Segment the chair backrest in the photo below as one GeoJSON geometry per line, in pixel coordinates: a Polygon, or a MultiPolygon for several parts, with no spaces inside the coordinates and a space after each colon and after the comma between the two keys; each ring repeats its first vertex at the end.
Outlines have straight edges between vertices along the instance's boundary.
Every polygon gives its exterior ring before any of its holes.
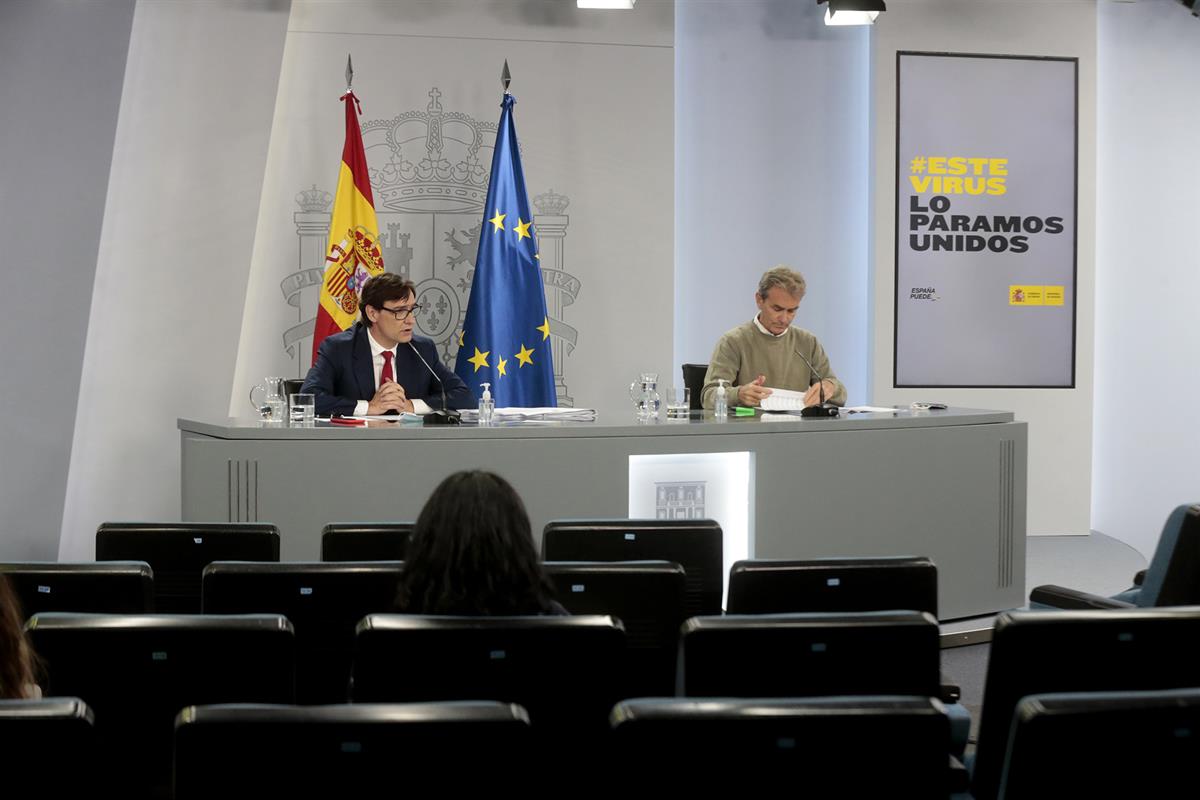
{"type": "Polygon", "coordinates": [[[683,568],[676,563],[661,561],[635,561],[631,562],[545,562],[545,569],[555,585],[560,603],[573,614],[601,614],[620,618],[625,630],[627,667],[624,697],[669,695],[673,693],[675,660],[680,626],[686,618],[685,608],[686,578],[683,568]]]}
{"type": "Polygon", "coordinates": [[[684,624],[679,650],[677,695],[691,697],[789,697],[851,695],[910,695],[936,697],[940,691],[940,650],[938,622],[928,613],[904,611],[825,614],[748,615],[692,618],[684,624]]]}
{"type": "Polygon", "coordinates": [[[408,545],[415,522],[357,522],[353,523],[331,523],[324,526],[321,539],[321,560],[326,562],[401,561],[405,559],[408,545]]]}
{"type": "Polygon", "coordinates": [[[184,709],[177,719],[175,733],[175,800],[201,800],[227,796],[234,775],[237,797],[366,797],[390,794],[422,796],[470,794],[493,794],[506,775],[520,775],[531,754],[529,718],[521,707],[495,702],[474,701],[424,704],[297,706],[201,706],[184,709]]]}
{"type": "Polygon", "coordinates": [[[564,731],[583,735],[603,732],[608,712],[619,697],[621,664],[626,639],[620,622],[606,616],[465,617],[457,616],[370,615],[359,623],[354,658],[352,695],[354,703],[484,699],[518,703],[527,709],[536,732],[557,736],[564,731]]]}
{"type": "Polygon", "coordinates": [[[1167,691],[1041,694],[1024,697],[1015,708],[998,796],[1011,799],[1045,797],[1177,797],[1184,786],[1195,785],[1195,765],[1200,757],[1200,688],[1167,691]]]}
{"type": "Polygon", "coordinates": [[[154,571],[154,609],[161,613],[199,613],[202,570],[211,562],[226,560],[278,562],[279,558],[279,534],[276,525],[259,523],[124,523],[106,522],[99,526],[96,536],[96,561],[117,561],[138,560],[147,562],[154,571]]]}
{"type": "Polygon", "coordinates": [[[872,611],[898,609],[924,611],[937,616],[937,570],[929,558],[901,557],[827,558],[807,560],[746,560],[735,562],[730,571],[727,612],[733,614],[872,611]]]}
{"type": "Polygon", "coordinates": [[[304,380],[296,378],[298,379],[283,379],[283,389],[285,402],[289,401],[290,395],[300,393],[304,380]]]}
{"type": "Polygon", "coordinates": [[[1011,611],[997,615],[990,649],[971,789],[976,800],[991,800],[997,796],[1008,733],[1018,701],[1029,695],[1069,691],[1163,690],[1196,686],[1200,649],[1200,607],[1180,607],[1168,609],[1136,609],[1061,611],[1011,611]]]}
{"type": "Polygon", "coordinates": [[[690,389],[690,410],[699,410],[703,407],[701,393],[704,385],[704,381],[709,364],[694,364],[686,363],[681,365],[684,386],[690,389]]]}
{"type": "Polygon", "coordinates": [[[1178,506],[1169,516],[1165,524],[1136,600],[1139,607],[1156,607],[1200,604],[1200,504],[1178,506]]]}
{"type": "Polygon", "coordinates": [[[688,616],[721,613],[723,572],[723,532],[715,520],[651,520],[595,519],[591,520],[553,520],[544,527],[542,544],[543,558],[547,561],[608,561],[663,560],[680,564],[685,571],[687,583],[686,608],[688,616]]]}
{"type": "Polygon", "coordinates": [[[294,645],[291,624],[279,615],[213,616],[191,615],[115,615],[47,613],[33,616],[26,625],[34,649],[44,662],[46,680],[42,687],[47,695],[80,696],[94,711],[98,740],[97,762],[109,778],[132,782],[120,793],[130,797],[169,791],[171,730],[176,713],[187,705],[236,702],[293,702],[294,645]]]}
{"type": "Polygon", "coordinates": [[[685,796],[704,789],[697,797],[709,793],[714,785],[742,784],[748,779],[761,786],[791,786],[801,797],[946,797],[950,722],[938,699],[885,696],[746,700],[633,699],[620,702],[611,713],[613,760],[638,778],[638,785],[650,789],[670,789],[672,794],[685,796]],[[703,765],[693,769],[665,769],[666,765],[703,765]]]}
{"type": "Polygon", "coordinates": [[[365,615],[392,611],[402,562],[331,563],[309,562],[260,563],[250,562],[214,562],[203,570],[202,604],[204,613],[229,614],[268,613],[285,615],[294,627],[297,654],[296,701],[306,704],[346,702],[356,625],[365,615]]]}
{"type": "Polygon", "coordinates": [[[5,797],[85,797],[95,794],[94,776],[96,740],[93,725],[93,713],[83,701],[76,697],[52,697],[36,700],[0,700],[0,740],[5,765],[4,792],[5,797]]]}
{"type": "Polygon", "coordinates": [[[86,613],[149,613],[153,611],[153,573],[149,565],[141,560],[120,562],[12,562],[0,564],[0,572],[8,576],[26,617],[42,612],[67,611],[86,613]]]}

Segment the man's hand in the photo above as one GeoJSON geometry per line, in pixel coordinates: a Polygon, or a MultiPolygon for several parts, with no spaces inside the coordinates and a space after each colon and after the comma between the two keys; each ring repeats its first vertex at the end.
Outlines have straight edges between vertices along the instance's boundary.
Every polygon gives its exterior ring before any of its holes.
{"type": "Polygon", "coordinates": [[[407,398],[403,387],[392,381],[387,381],[380,386],[375,395],[369,402],[367,411],[369,415],[382,415],[391,410],[399,412],[412,412],[413,404],[407,398]]]}
{"type": "Polygon", "coordinates": [[[768,388],[764,387],[765,379],[765,375],[759,375],[755,380],[750,383],[738,387],[737,396],[737,401],[739,405],[749,407],[755,407],[759,405],[762,399],[772,394],[772,390],[768,388]]]}
{"type": "Polygon", "coordinates": [[[822,384],[823,385],[825,398],[827,399],[833,396],[836,391],[836,387],[831,380],[827,379],[821,382],[812,384],[804,395],[803,402],[805,407],[819,404],[822,384]]]}

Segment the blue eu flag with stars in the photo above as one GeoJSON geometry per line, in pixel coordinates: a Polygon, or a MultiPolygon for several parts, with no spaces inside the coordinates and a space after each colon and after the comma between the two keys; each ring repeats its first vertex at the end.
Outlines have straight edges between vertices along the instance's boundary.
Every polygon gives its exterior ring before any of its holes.
{"type": "Polygon", "coordinates": [[[550,334],[536,234],[528,200],[512,113],[515,99],[507,92],[503,100],[475,268],[455,370],[479,398],[482,394],[481,383],[489,383],[496,407],[554,407],[556,403],[550,334]]]}

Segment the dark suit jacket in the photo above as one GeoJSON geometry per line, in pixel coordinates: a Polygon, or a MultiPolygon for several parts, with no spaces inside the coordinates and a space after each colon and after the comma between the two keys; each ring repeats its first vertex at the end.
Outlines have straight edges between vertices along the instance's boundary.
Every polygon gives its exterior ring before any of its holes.
{"type": "MultiPolygon", "coordinates": [[[[358,400],[370,400],[375,394],[374,374],[367,329],[357,321],[349,330],[326,337],[321,343],[316,360],[306,376],[301,391],[315,394],[315,413],[320,416],[352,415],[358,400]]],[[[421,399],[434,409],[442,408],[442,393],[438,383],[407,343],[399,343],[393,365],[396,382],[402,386],[409,400],[421,399]]],[[[442,364],[431,339],[413,335],[412,344],[443,382],[448,406],[452,408],[474,408],[477,402],[461,378],[442,364]]]]}

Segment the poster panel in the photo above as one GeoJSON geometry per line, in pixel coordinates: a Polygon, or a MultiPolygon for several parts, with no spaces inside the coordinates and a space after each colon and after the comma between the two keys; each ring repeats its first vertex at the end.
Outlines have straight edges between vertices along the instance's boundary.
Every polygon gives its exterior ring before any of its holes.
{"type": "Polygon", "coordinates": [[[899,52],[897,58],[896,267],[894,387],[1073,387],[1075,358],[1077,139],[1077,59],[899,52]]]}

